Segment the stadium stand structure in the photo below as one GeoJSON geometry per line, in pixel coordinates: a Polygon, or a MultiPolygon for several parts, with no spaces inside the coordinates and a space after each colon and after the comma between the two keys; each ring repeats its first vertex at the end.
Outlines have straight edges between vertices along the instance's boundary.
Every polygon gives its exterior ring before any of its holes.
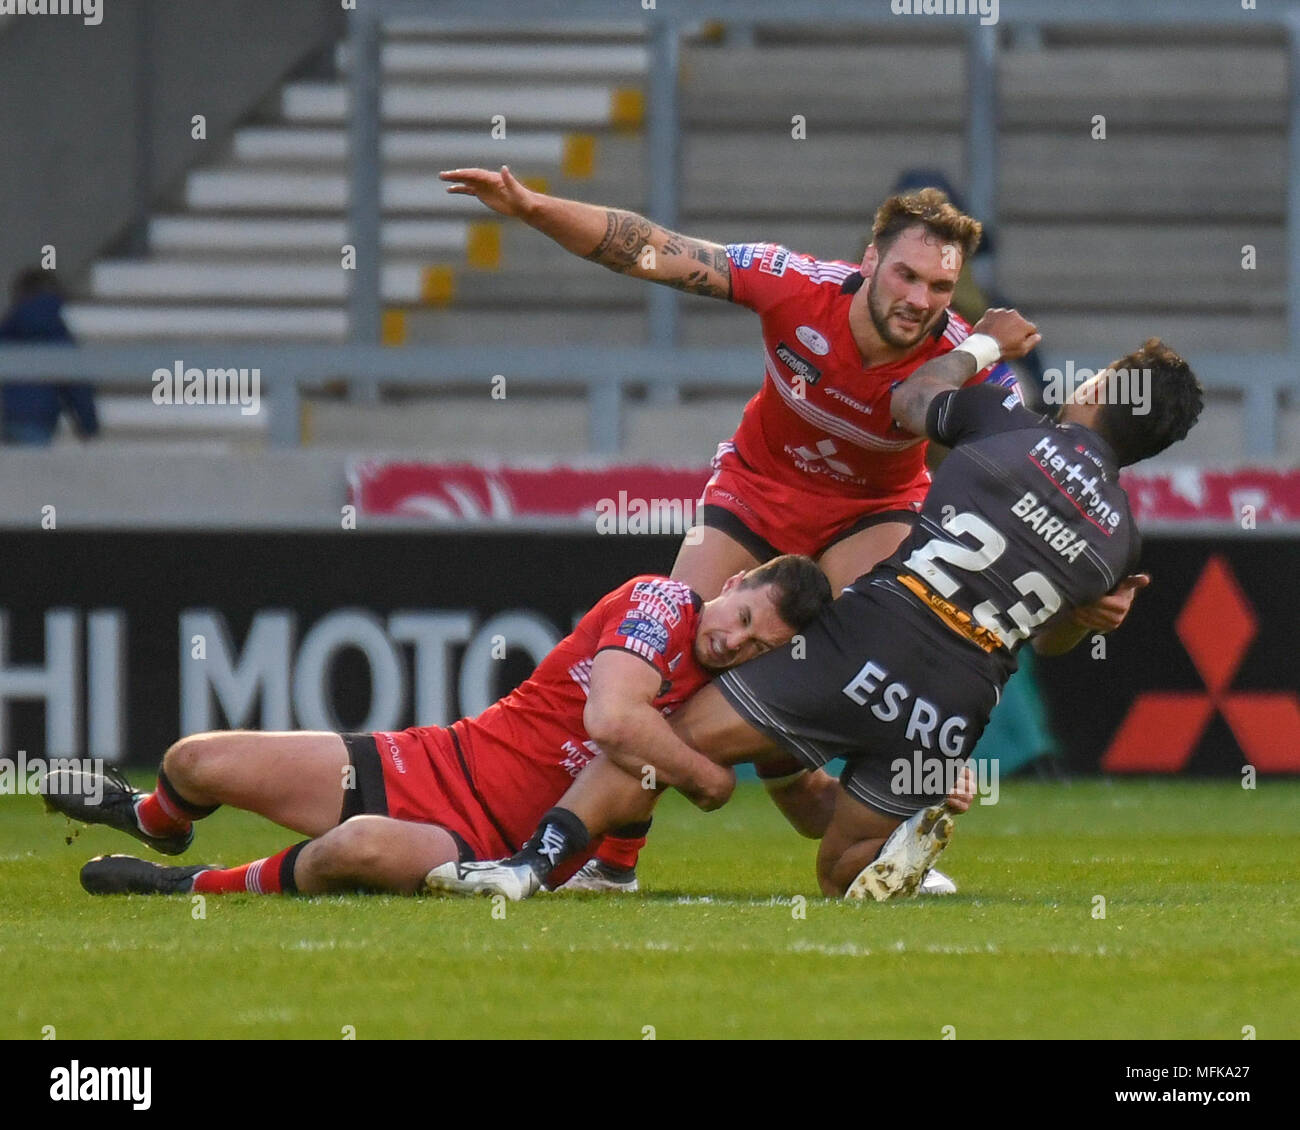
{"type": "MultiPolygon", "coordinates": [[[[1140,34],[1129,28],[1122,37],[1102,30],[1057,32],[1010,43],[999,55],[1001,133],[998,238],[999,287],[1038,322],[1054,352],[1098,362],[1097,349],[1129,348],[1154,331],[1184,352],[1285,349],[1286,58],[1281,34],[1214,31],[1140,34]],[[1256,247],[1257,269],[1242,270],[1245,246],[1256,247]],[[1105,140],[1094,137],[1097,114],[1105,117],[1105,140]]],[[[584,263],[518,223],[500,220],[472,199],[447,196],[435,172],[455,165],[507,163],[530,184],[558,194],[645,210],[643,117],[648,52],[636,23],[519,32],[445,33],[426,20],[388,23],[383,46],[383,327],[388,344],[643,344],[646,340],[645,286],[584,263]],[[497,113],[504,118],[504,138],[490,133],[497,113]]],[[[773,240],[826,257],[855,258],[863,248],[873,209],[905,167],[933,167],[964,183],[965,57],[962,38],[928,28],[924,41],[903,29],[748,28],[739,36],[715,26],[682,45],[681,229],[716,240],[773,240]],[[791,138],[791,113],[805,115],[807,138],[791,138]]],[[[290,82],[281,89],[275,115],[236,130],[222,159],[188,174],[179,207],[151,219],[145,259],[100,259],[68,318],[82,340],[344,341],[348,274],[339,267],[347,200],[346,45],[338,46],[336,81],[290,82]]],[[[523,412],[485,413],[479,374],[467,374],[467,387],[362,404],[317,394],[306,405],[305,437],[319,447],[418,449],[428,457],[563,455],[586,447],[581,390],[530,397],[523,412]]],[[[744,396],[689,398],[675,408],[634,403],[626,421],[628,456],[702,462],[738,418],[744,396]]],[[[682,345],[757,345],[757,324],[748,312],[707,300],[682,298],[682,345]]],[[[1183,456],[1229,463],[1237,456],[1236,404],[1224,400],[1183,456]]],[[[147,432],[159,417],[110,399],[104,414],[110,433],[147,432]]],[[[1293,406],[1281,426],[1283,453],[1300,451],[1300,424],[1293,406]]]]}

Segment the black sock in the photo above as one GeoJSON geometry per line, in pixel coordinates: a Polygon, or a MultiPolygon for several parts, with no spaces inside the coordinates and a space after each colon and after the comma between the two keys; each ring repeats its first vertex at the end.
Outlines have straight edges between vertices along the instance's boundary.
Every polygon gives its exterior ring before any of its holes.
{"type": "Polygon", "coordinates": [[[292,846],[281,861],[279,876],[282,894],[299,894],[294,873],[297,859],[303,849],[313,841],[307,840],[292,846]]]}
{"type": "Polygon", "coordinates": [[[158,773],[157,786],[159,791],[165,793],[168,801],[190,821],[201,819],[211,815],[219,809],[220,805],[202,806],[189,801],[180,794],[160,766],[158,773]]]}
{"type": "Polygon", "coordinates": [[[647,836],[652,824],[652,818],[647,820],[621,826],[610,830],[607,834],[610,838],[637,839],[647,836]]]}
{"type": "Polygon", "coordinates": [[[515,864],[526,863],[543,883],[554,869],[568,858],[586,849],[590,840],[589,832],[581,820],[571,811],[557,807],[544,814],[534,835],[510,861],[515,864]]]}

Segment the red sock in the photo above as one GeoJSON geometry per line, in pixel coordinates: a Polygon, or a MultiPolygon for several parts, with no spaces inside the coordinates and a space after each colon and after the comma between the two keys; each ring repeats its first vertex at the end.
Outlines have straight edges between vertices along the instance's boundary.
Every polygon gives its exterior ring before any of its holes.
{"type": "Polygon", "coordinates": [[[139,826],[147,835],[160,837],[183,834],[191,828],[191,820],[171,802],[160,784],[153,792],[144,796],[136,805],[136,819],[139,826]]]}
{"type": "Polygon", "coordinates": [[[619,837],[607,834],[596,853],[596,858],[612,867],[625,870],[635,868],[641,850],[646,844],[646,836],[632,837],[619,837]]]}
{"type": "Polygon", "coordinates": [[[292,853],[295,860],[301,844],[297,844],[283,850],[275,855],[232,868],[201,872],[195,877],[193,891],[200,893],[231,893],[246,892],[264,894],[296,893],[296,886],[293,882],[291,868],[289,876],[282,876],[282,869],[286,859],[292,853]]]}

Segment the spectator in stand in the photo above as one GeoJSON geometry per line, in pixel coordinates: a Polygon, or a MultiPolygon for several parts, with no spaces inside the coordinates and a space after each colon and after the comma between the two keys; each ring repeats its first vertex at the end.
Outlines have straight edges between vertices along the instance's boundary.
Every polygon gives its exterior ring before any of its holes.
{"type": "MultiPolygon", "coordinates": [[[[91,387],[85,384],[8,382],[0,391],[4,443],[45,447],[52,442],[61,411],[66,408],[80,438],[90,438],[98,433],[99,425],[91,387]]],[[[53,272],[29,267],[18,273],[12,284],[10,307],[0,322],[0,342],[76,344],[61,316],[63,297],[53,272]]]]}

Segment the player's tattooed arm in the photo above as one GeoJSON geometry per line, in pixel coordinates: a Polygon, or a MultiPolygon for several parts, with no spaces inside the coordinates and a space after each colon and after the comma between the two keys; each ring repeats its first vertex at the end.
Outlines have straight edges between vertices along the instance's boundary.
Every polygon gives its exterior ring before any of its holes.
{"type": "Polygon", "coordinates": [[[626,273],[635,267],[645,248],[649,246],[655,226],[646,219],[634,213],[607,208],[605,233],[595,248],[583,257],[622,273],[626,273]]]}
{"type": "Polygon", "coordinates": [[[923,364],[895,388],[891,396],[890,411],[899,426],[918,437],[926,435],[926,418],[931,401],[942,392],[958,388],[976,374],[976,359],[968,353],[963,351],[952,351],[923,364]]]}
{"type": "MultiPolygon", "coordinates": [[[[975,375],[979,363],[963,346],[923,364],[894,390],[891,400],[891,413],[899,425],[915,435],[924,436],[927,412],[931,401],[942,391],[960,387],[975,375]]],[[[1029,322],[1015,310],[990,307],[974,326],[972,333],[992,338],[1001,352],[993,360],[1004,359],[1013,360],[1024,356],[1042,340],[1034,324],[1029,322]]]]}
{"type": "Polygon", "coordinates": [[[607,208],[605,233],[595,248],[583,257],[619,272],[661,283],[689,293],[724,299],[731,298],[730,268],[725,248],[720,245],[682,235],[658,225],[635,213],[607,208]]]}
{"type": "Polygon", "coordinates": [[[472,167],[439,172],[449,194],[473,196],[493,211],[526,223],[557,242],[568,251],[621,273],[658,282],[695,294],[726,299],[731,297],[730,267],[724,246],[670,231],[633,212],[559,198],[527,188],[503,165],[499,172],[472,167]]]}
{"type": "Polygon", "coordinates": [[[633,212],[559,198],[527,188],[503,165],[499,172],[474,168],[442,171],[439,175],[451,194],[472,195],[494,211],[526,223],[556,241],[568,251],[620,273],[657,282],[694,294],[727,299],[731,297],[730,268],[724,246],[675,233],[633,212]]]}

